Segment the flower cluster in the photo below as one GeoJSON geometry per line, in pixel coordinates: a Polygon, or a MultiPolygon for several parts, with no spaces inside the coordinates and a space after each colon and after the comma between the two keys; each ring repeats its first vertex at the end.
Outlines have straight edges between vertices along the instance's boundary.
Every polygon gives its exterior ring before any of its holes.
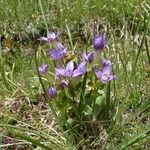
{"type": "MultiPolygon", "coordinates": [[[[66,61],[65,59],[66,53],[67,55],[68,50],[65,46],[58,41],[58,38],[54,32],[47,33],[47,37],[41,37],[40,40],[47,42],[51,44],[52,44],[51,48],[48,52],[48,56],[55,62],[55,69],[54,67],[55,73],[55,81],[60,84],[62,88],[69,88],[70,80],[70,79],[79,81],[86,72],[87,71],[87,67],[91,67],[90,71],[92,71],[99,80],[104,84],[105,84],[112,80],[116,79],[116,76],[112,74],[112,65],[110,61],[110,60],[103,59],[101,63],[100,62],[100,58],[98,64],[95,65],[95,55],[101,55],[101,53],[97,53],[97,52],[101,52],[105,47],[106,41],[103,35],[97,36],[94,38],[93,43],[93,49],[95,49],[91,52],[81,52],[80,55],[79,60],[73,61],[75,60],[66,61]]],[[[53,84],[48,90],[48,95],[50,98],[54,98],[58,95],[56,89],[53,84]]],[[[48,71],[48,65],[46,64],[42,64],[38,69],[40,74],[46,74],[48,71]]]]}

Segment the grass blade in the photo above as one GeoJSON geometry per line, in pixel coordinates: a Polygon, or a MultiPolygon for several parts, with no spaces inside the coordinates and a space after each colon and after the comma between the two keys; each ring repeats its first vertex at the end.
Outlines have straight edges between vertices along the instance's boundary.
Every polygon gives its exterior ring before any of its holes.
{"type": "Polygon", "coordinates": [[[71,49],[73,50],[73,43],[71,33],[69,28],[67,24],[66,23],[67,34],[68,32],[69,41],[71,45],[71,49]]]}
{"type": "Polygon", "coordinates": [[[12,130],[14,132],[18,131],[23,132],[28,132],[33,134],[41,138],[47,139],[46,138],[53,143],[61,145],[61,142],[59,141],[55,138],[49,134],[39,129],[39,130],[35,128],[31,127],[33,129],[31,130],[27,128],[20,127],[7,124],[0,124],[0,127],[6,128],[12,130]]]}
{"type": "Polygon", "coordinates": [[[145,45],[147,53],[148,61],[150,65],[150,55],[149,51],[147,38],[145,38],[145,45]]]}
{"type": "Polygon", "coordinates": [[[2,80],[4,84],[8,91],[11,91],[12,89],[8,82],[7,76],[6,73],[5,64],[4,60],[2,60],[1,69],[2,70],[1,73],[2,80]]]}
{"type": "Polygon", "coordinates": [[[33,144],[34,145],[38,146],[45,150],[51,150],[53,149],[37,141],[32,138],[26,136],[20,133],[16,133],[16,135],[15,133],[16,137],[20,138],[19,139],[27,141],[33,144]]]}
{"type": "Polygon", "coordinates": [[[150,126],[146,131],[142,131],[129,138],[125,139],[121,144],[119,144],[118,148],[120,149],[118,150],[123,150],[134,144],[147,137],[148,135],[149,130],[150,132],[150,126]]]}
{"type": "Polygon", "coordinates": [[[149,17],[147,24],[146,21],[146,17],[144,17],[144,32],[142,40],[139,48],[138,51],[135,62],[134,66],[135,65],[134,67],[136,67],[136,65],[138,61],[139,56],[142,49],[142,47],[144,43],[147,33],[150,22],[150,18],[149,17]]]}

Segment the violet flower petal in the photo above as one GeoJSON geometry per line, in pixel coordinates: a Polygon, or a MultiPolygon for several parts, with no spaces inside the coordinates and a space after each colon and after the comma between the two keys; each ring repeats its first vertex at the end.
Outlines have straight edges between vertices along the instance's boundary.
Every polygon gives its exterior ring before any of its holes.
{"type": "Polygon", "coordinates": [[[71,77],[73,73],[74,68],[74,64],[73,61],[71,61],[66,65],[66,69],[65,76],[67,77],[71,77]]]}
{"type": "Polygon", "coordinates": [[[78,66],[76,70],[73,71],[73,77],[76,77],[82,75],[86,72],[86,61],[83,62],[78,66]]]}
{"type": "Polygon", "coordinates": [[[45,41],[49,40],[48,39],[47,37],[40,37],[40,40],[45,41]]]}
{"type": "Polygon", "coordinates": [[[66,70],[62,68],[55,68],[55,74],[62,76],[66,76],[65,75],[66,70]]]}
{"type": "Polygon", "coordinates": [[[84,75],[82,74],[84,73],[79,70],[75,70],[73,73],[72,77],[76,77],[82,75],[84,75]]]}
{"type": "Polygon", "coordinates": [[[105,66],[110,65],[111,67],[111,61],[109,60],[103,59],[102,61],[102,65],[105,66]]]}
{"type": "Polygon", "coordinates": [[[61,85],[63,88],[68,88],[68,82],[66,80],[62,80],[61,85]]]}
{"type": "Polygon", "coordinates": [[[61,44],[62,43],[57,42],[56,47],[56,49],[61,50],[59,51],[63,53],[61,54],[66,54],[67,50],[68,49],[61,44]]]}
{"type": "Polygon", "coordinates": [[[64,49],[64,46],[59,42],[58,41],[56,45],[57,49],[64,49]]]}
{"type": "Polygon", "coordinates": [[[102,74],[100,79],[103,81],[109,81],[109,76],[111,75],[103,73],[102,74]]]}
{"type": "Polygon", "coordinates": [[[50,40],[55,40],[56,38],[56,34],[53,32],[48,32],[47,34],[47,38],[50,40]]]}
{"type": "Polygon", "coordinates": [[[47,32],[47,37],[40,37],[39,41],[40,40],[48,42],[52,42],[57,38],[55,33],[53,32],[49,32],[48,34],[47,32]]]}
{"type": "Polygon", "coordinates": [[[54,59],[55,60],[61,59],[64,55],[60,50],[54,48],[50,50],[48,54],[48,55],[54,59]]]}
{"type": "Polygon", "coordinates": [[[74,69],[74,65],[73,61],[69,61],[71,62],[68,62],[66,66],[66,70],[68,70],[73,71],[74,69]]]}
{"type": "Polygon", "coordinates": [[[93,53],[92,52],[89,52],[85,53],[81,53],[82,60],[84,61],[88,61],[90,63],[93,61],[94,57],[93,53]]]}
{"type": "Polygon", "coordinates": [[[105,84],[110,81],[116,79],[116,76],[112,75],[107,76],[107,74],[103,74],[105,75],[101,75],[103,76],[99,79],[105,84]]]}
{"type": "Polygon", "coordinates": [[[109,80],[115,80],[117,77],[114,75],[110,75],[109,78],[109,80]]]}
{"type": "Polygon", "coordinates": [[[90,51],[87,55],[87,57],[90,64],[93,60],[94,58],[94,56],[92,52],[91,52],[90,51]]]}
{"type": "Polygon", "coordinates": [[[66,49],[61,43],[57,43],[56,47],[51,49],[48,54],[48,55],[54,59],[55,60],[57,60],[63,58],[67,51],[67,47],[66,49]]]}
{"type": "Polygon", "coordinates": [[[56,49],[59,49],[62,55],[64,56],[67,52],[68,49],[61,44],[62,43],[57,43],[56,49]]]}
{"type": "Polygon", "coordinates": [[[84,73],[85,73],[86,69],[86,65],[87,63],[88,62],[84,61],[76,68],[79,70],[84,73]]]}
{"type": "Polygon", "coordinates": [[[101,71],[97,69],[95,70],[94,71],[98,79],[99,78],[100,79],[102,75],[102,71],[101,71]]]}
{"type": "Polygon", "coordinates": [[[42,65],[38,67],[39,72],[40,74],[44,74],[48,72],[48,65],[46,64],[42,64],[42,65]]]}
{"type": "Polygon", "coordinates": [[[112,66],[108,65],[104,67],[103,68],[103,73],[108,75],[108,77],[111,73],[111,67],[112,66]]]}

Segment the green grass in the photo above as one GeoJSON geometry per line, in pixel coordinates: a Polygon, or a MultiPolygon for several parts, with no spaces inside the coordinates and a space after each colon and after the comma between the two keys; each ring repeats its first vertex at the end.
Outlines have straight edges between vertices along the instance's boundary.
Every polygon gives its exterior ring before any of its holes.
{"type": "Polygon", "coordinates": [[[64,44],[69,44],[69,50],[77,49],[77,52],[86,48],[91,49],[91,45],[93,36],[98,33],[104,33],[107,38],[107,46],[103,56],[111,59],[113,63],[113,69],[117,77],[116,81],[111,83],[112,90],[111,97],[111,101],[114,101],[115,110],[115,114],[109,128],[105,127],[103,122],[98,122],[97,125],[100,132],[94,140],[89,136],[84,139],[80,139],[80,142],[75,144],[67,141],[64,133],[62,133],[58,125],[55,121],[46,103],[42,94],[42,90],[36,72],[36,68],[34,58],[34,52],[36,48],[40,53],[44,57],[43,51],[48,47],[36,41],[36,38],[46,33],[46,29],[43,16],[38,1],[28,0],[29,1],[14,0],[0,1],[0,34],[13,40],[13,44],[11,50],[5,47],[4,40],[1,41],[0,76],[0,116],[1,146],[11,144],[4,141],[4,136],[9,136],[15,139],[17,138],[31,149],[35,149],[36,145],[44,149],[67,149],[71,150],[80,148],[85,149],[104,149],[108,150],[117,149],[121,150],[128,149],[133,150],[137,149],[142,150],[148,149],[150,141],[149,135],[150,127],[149,121],[150,111],[150,93],[150,60],[149,55],[150,39],[149,35],[150,29],[148,23],[150,19],[149,13],[150,11],[150,2],[141,0],[129,0],[125,1],[113,0],[104,0],[100,1],[96,0],[89,1],[85,0],[78,0],[73,2],[68,0],[55,1],[53,0],[49,1],[45,0],[42,4],[44,12],[49,29],[61,31],[61,38],[64,44]]]}

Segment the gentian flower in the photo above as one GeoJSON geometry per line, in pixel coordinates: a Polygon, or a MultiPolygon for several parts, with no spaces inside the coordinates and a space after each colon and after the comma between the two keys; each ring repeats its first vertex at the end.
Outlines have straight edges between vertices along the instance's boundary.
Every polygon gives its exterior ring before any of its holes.
{"type": "Polygon", "coordinates": [[[46,64],[42,64],[42,65],[38,67],[39,73],[42,74],[46,74],[48,71],[48,65],[46,64]]]}
{"type": "Polygon", "coordinates": [[[66,68],[55,68],[56,76],[57,79],[62,76],[63,77],[78,77],[83,75],[86,71],[86,63],[88,62],[85,61],[78,65],[78,66],[75,70],[75,67],[73,61],[70,61],[66,66],[66,68]]]}
{"type": "Polygon", "coordinates": [[[111,66],[111,61],[109,60],[103,59],[102,62],[103,67],[104,66],[109,66],[107,65],[111,66]]]}
{"type": "Polygon", "coordinates": [[[102,70],[98,69],[96,69],[94,70],[96,75],[98,78],[100,80],[105,84],[110,81],[116,79],[116,76],[111,74],[111,64],[109,60],[105,60],[102,62],[103,66],[102,70]]]}
{"type": "Polygon", "coordinates": [[[57,37],[55,33],[53,32],[49,32],[48,34],[47,32],[47,37],[42,37],[38,40],[46,41],[47,42],[51,42],[55,41],[57,37]]]}
{"type": "Polygon", "coordinates": [[[47,96],[48,94],[48,97],[52,98],[56,98],[57,97],[57,93],[56,89],[52,86],[48,89],[47,96]]]}
{"type": "Polygon", "coordinates": [[[55,60],[59,60],[63,58],[67,51],[67,47],[66,49],[61,43],[57,43],[55,48],[53,48],[49,51],[48,55],[54,59],[55,60]]]}
{"type": "Polygon", "coordinates": [[[94,57],[93,53],[91,52],[86,52],[88,53],[83,53],[81,54],[83,61],[88,61],[90,63],[93,61],[94,57]]]}
{"type": "Polygon", "coordinates": [[[104,48],[106,40],[105,42],[105,39],[103,35],[101,35],[96,37],[95,37],[93,41],[93,46],[96,51],[98,50],[102,50],[104,48]]]}
{"type": "Polygon", "coordinates": [[[62,80],[61,83],[61,87],[65,89],[66,88],[68,87],[68,81],[64,80],[62,80]]]}

